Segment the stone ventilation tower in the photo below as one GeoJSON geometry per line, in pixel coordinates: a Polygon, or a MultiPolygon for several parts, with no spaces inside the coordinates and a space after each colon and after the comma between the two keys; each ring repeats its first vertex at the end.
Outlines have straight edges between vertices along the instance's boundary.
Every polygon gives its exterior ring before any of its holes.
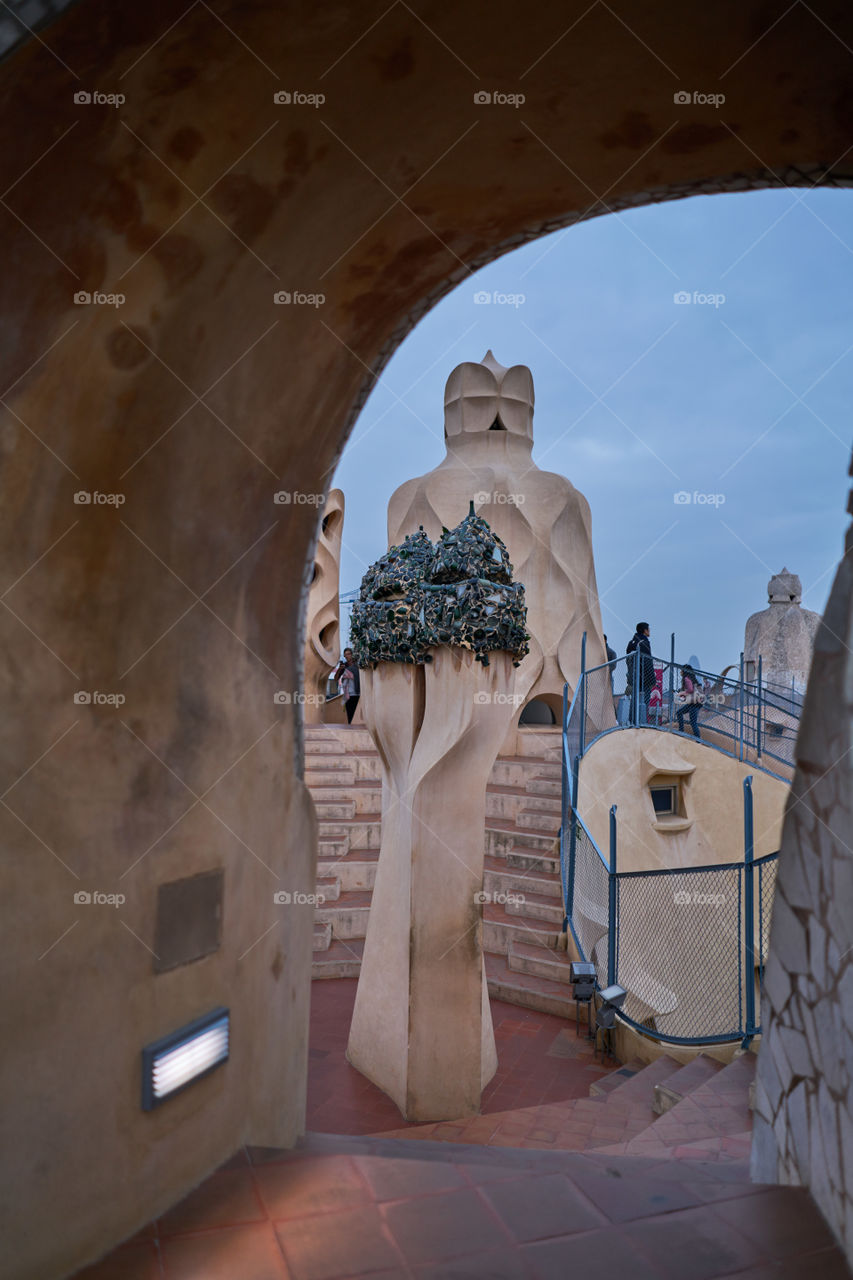
{"type": "MultiPolygon", "coordinates": [[[[592,547],[590,508],[584,496],[562,475],[540,470],[532,459],[534,396],[532,373],[526,366],[503,367],[489,350],[480,363],[464,362],[451,371],[445,390],[445,457],[433,471],[403,484],[391,497],[388,510],[388,545],[398,544],[421,525],[432,539],[440,537],[442,526],[454,528],[464,516],[473,497],[476,513],[483,516],[508,549],[516,580],[525,587],[530,651],[517,673],[516,689],[526,704],[545,703],[558,718],[564,682],[568,681],[571,695],[578,681],[582,634],[587,631],[587,666],[605,662],[592,547]]],[[[601,715],[612,717],[612,707],[604,706],[601,715]]]]}
{"type": "Polygon", "coordinates": [[[325,693],[330,668],[334,667],[340,658],[339,584],[341,543],[344,512],[344,495],[340,489],[331,489],[328,494],[323,510],[307,607],[307,624],[304,657],[304,684],[306,699],[303,710],[305,723],[317,723],[323,720],[323,705],[321,700],[325,693]]]}
{"type": "Polygon", "coordinates": [[[793,682],[794,692],[802,694],[805,690],[812,658],[814,642],[821,619],[819,614],[801,608],[802,588],[800,578],[783,567],[781,572],[773,576],[768,583],[768,608],[749,617],[745,630],[744,657],[749,678],[756,678],[759,653],[762,658],[762,677],[768,683],[790,691],[793,682]]]}

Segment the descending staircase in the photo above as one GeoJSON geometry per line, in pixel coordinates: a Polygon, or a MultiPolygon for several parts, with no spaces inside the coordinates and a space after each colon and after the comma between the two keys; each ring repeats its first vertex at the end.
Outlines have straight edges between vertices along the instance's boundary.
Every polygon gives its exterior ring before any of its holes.
{"type": "Polygon", "coordinates": [[[382,1136],[389,1137],[541,1149],[632,1156],[741,1163],[746,1180],[752,1129],[750,1090],[758,1056],[748,1051],[726,1065],[703,1054],[684,1067],[666,1054],[646,1066],[636,1059],[591,1085],[591,1096],[456,1121],[409,1127],[382,1136]]]}
{"type": "MultiPolygon", "coordinates": [[[[490,995],[543,1012],[574,1016],[575,1008],[568,985],[569,961],[566,953],[556,950],[563,917],[556,839],[560,823],[560,744],[559,729],[519,730],[517,755],[497,759],[487,787],[483,890],[490,898],[483,907],[483,942],[490,995]]],[[[317,725],[305,728],[306,782],[313,797],[319,822],[317,891],[325,896],[315,913],[313,979],[357,976],[359,971],[379,853],[381,826],[381,766],[367,729],[359,726],[317,725]]]]}

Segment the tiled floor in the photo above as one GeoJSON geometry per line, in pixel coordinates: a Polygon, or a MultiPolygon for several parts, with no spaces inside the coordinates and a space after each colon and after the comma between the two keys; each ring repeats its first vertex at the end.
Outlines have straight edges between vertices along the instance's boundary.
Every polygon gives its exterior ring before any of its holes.
{"type": "Polygon", "coordinates": [[[753,1187],[739,1171],[695,1162],[686,1170],[671,1161],[478,1148],[468,1146],[319,1135],[298,1152],[244,1151],[150,1228],[102,1262],[78,1274],[78,1280],[344,1280],[348,1277],[432,1280],[560,1280],[572,1273],[609,1277],[624,1274],[634,1280],[716,1280],[848,1280],[849,1273],[816,1209],[802,1189],[753,1187]]]}
{"type": "MultiPolygon", "coordinates": [[[[605,1070],[600,1057],[594,1063],[591,1045],[583,1033],[576,1037],[574,1024],[549,1014],[538,1013],[496,1001],[491,1002],[498,1055],[498,1072],[483,1093],[482,1108],[483,1115],[587,1096],[590,1084],[618,1065],[611,1060],[605,1070]]],[[[367,1134],[399,1129],[406,1126],[395,1104],[346,1061],[345,1051],[358,979],[352,978],[313,982],[309,1050],[309,1078],[306,1126],[309,1131],[345,1134],[367,1134]]]]}

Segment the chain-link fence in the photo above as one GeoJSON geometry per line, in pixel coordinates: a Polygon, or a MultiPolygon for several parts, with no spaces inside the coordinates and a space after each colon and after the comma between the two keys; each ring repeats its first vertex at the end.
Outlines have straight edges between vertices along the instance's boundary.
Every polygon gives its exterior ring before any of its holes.
{"type": "Polygon", "coordinates": [[[605,987],[608,981],[607,964],[608,959],[610,874],[594,841],[580,819],[575,817],[573,837],[573,874],[571,878],[571,918],[576,939],[585,959],[595,964],[599,986],[605,987]]]}
{"type": "MultiPolygon", "coordinates": [[[[767,957],[778,853],[752,860],[752,803],[751,778],[744,783],[746,843],[744,861],[724,865],[624,872],[612,871],[575,809],[569,806],[564,890],[567,918],[581,958],[594,963],[599,990],[615,982],[628,993],[619,1016],[654,1038],[669,1042],[699,1044],[745,1039],[761,1031],[760,992],[767,957]]],[[[616,840],[615,809],[611,813],[611,842],[616,840]]]]}
{"type": "Polygon", "coordinates": [[[651,1032],[675,1039],[739,1038],[743,1027],[743,866],[688,868],[679,871],[617,873],[617,982],[628,991],[622,1014],[651,1032]]]}

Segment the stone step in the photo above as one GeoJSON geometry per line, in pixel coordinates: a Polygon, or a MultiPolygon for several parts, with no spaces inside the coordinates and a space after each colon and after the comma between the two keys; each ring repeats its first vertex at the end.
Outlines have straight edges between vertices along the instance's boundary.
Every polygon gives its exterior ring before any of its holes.
{"type": "Polygon", "coordinates": [[[494,866],[503,860],[488,859],[484,872],[483,889],[494,897],[495,894],[518,894],[525,895],[532,894],[542,898],[554,898],[562,907],[562,891],[559,877],[548,878],[494,866]]]}
{"type": "Polygon", "coordinates": [[[504,908],[509,916],[517,915],[546,922],[552,925],[558,934],[561,930],[563,921],[565,917],[562,901],[527,892],[507,895],[507,901],[504,908]]]}
{"type": "Polygon", "coordinates": [[[515,1005],[561,1017],[575,1019],[575,1004],[570,991],[564,984],[510,969],[506,961],[506,957],[487,954],[485,958],[488,989],[490,997],[515,1005]]]}
{"type": "Polygon", "coordinates": [[[304,744],[305,753],[306,757],[333,756],[338,756],[343,759],[344,755],[338,743],[329,739],[322,739],[306,738],[304,744]]]}
{"type": "Polygon", "coordinates": [[[560,726],[542,726],[534,728],[519,728],[516,737],[516,752],[526,758],[534,757],[543,760],[547,760],[549,751],[554,749],[559,750],[560,742],[560,726]]]}
{"type": "Polygon", "coordinates": [[[378,815],[360,815],[355,819],[337,822],[323,821],[319,822],[319,832],[320,840],[345,840],[349,852],[358,849],[379,848],[381,833],[381,822],[378,815]]]}
{"type": "Polygon", "coordinates": [[[537,766],[537,762],[520,757],[506,757],[496,759],[490,774],[487,786],[491,787],[492,785],[519,787],[523,788],[537,766]]]}
{"type": "Polygon", "coordinates": [[[316,881],[316,890],[318,895],[322,895],[323,901],[325,903],[338,900],[340,897],[342,885],[339,875],[320,875],[320,864],[318,864],[318,873],[316,881]]]}
{"type": "Polygon", "coordinates": [[[372,816],[381,813],[381,786],[373,781],[354,783],[350,787],[343,788],[332,785],[322,785],[312,784],[310,788],[315,807],[329,805],[353,805],[353,816],[367,814],[372,816]]]}
{"type": "Polygon", "coordinates": [[[591,1084],[589,1091],[590,1097],[606,1097],[623,1083],[641,1071],[646,1064],[640,1059],[634,1058],[621,1067],[591,1084]]]}
{"type": "Polygon", "coordinates": [[[364,938],[366,935],[371,895],[367,893],[348,893],[342,895],[335,904],[318,906],[315,910],[314,916],[315,922],[331,924],[332,936],[336,939],[364,938]]]}
{"type": "Polygon", "coordinates": [[[507,957],[508,968],[513,972],[541,978],[547,981],[564,985],[570,984],[571,968],[571,961],[566,952],[521,941],[515,940],[510,945],[507,957]]]}
{"type": "Polygon", "coordinates": [[[560,812],[555,813],[532,810],[527,808],[519,812],[517,819],[519,826],[534,832],[549,833],[553,836],[557,834],[560,824],[560,812]]]}
{"type": "Polygon", "coordinates": [[[487,822],[485,834],[485,854],[497,857],[505,857],[510,850],[516,852],[523,850],[552,854],[555,841],[554,835],[550,835],[506,821],[498,822],[494,820],[487,822]]]}
{"type": "Polygon", "coordinates": [[[315,802],[315,807],[318,819],[329,821],[340,819],[352,819],[355,815],[355,804],[351,800],[338,803],[315,802]]]}
{"type": "Polygon", "coordinates": [[[607,1106],[614,1111],[623,1110],[638,1103],[649,1110],[649,1124],[653,1123],[655,1114],[653,1108],[656,1087],[681,1069],[681,1064],[665,1053],[644,1066],[611,1090],[607,1099],[607,1106]]]}
{"type": "Polygon", "coordinates": [[[527,793],[525,797],[524,812],[533,812],[553,814],[559,818],[561,811],[561,800],[559,796],[532,794],[527,793]]]}
{"type": "Polygon", "coordinates": [[[557,763],[562,767],[563,750],[561,745],[547,748],[544,754],[544,761],[551,763],[557,763]]]}
{"type": "Polygon", "coordinates": [[[707,1149],[709,1159],[733,1158],[727,1148],[727,1139],[735,1140],[735,1159],[740,1148],[737,1144],[742,1136],[752,1129],[752,1116],[748,1102],[749,1087],[755,1072],[756,1054],[744,1053],[695,1088],[656,1120],[651,1129],[628,1142],[624,1149],[626,1154],[665,1157],[688,1144],[701,1144],[700,1149],[707,1149]]]}
{"type": "Polygon", "coordinates": [[[506,956],[513,941],[522,941],[552,949],[556,949],[559,939],[559,931],[543,920],[510,914],[499,904],[490,903],[483,906],[483,950],[492,954],[506,956]]]}
{"type": "Polygon", "coordinates": [[[349,858],[334,860],[318,860],[318,875],[333,875],[339,880],[342,892],[373,892],[378,864],[378,850],[360,850],[349,858]]]}
{"type": "Polygon", "coordinates": [[[360,970],[364,944],[363,939],[354,939],[346,941],[336,939],[330,943],[327,950],[316,954],[312,963],[312,980],[317,979],[321,980],[328,979],[358,977],[360,970]]]}
{"type": "Polygon", "coordinates": [[[554,779],[538,776],[527,781],[526,786],[526,790],[529,795],[533,795],[547,797],[554,797],[560,799],[562,790],[560,777],[554,779]]]}
{"type": "Polygon", "coordinates": [[[325,922],[317,923],[315,918],[313,933],[313,943],[312,948],[313,952],[322,952],[327,950],[331,942],[332,928],[330,922],[325,922]]]}
{"type": "Polygon", "coordinates": [[[559,857],[549,856],[517,849],[513,849],[507,852],[505,860],[508,868],[548,875],[559,875],[560,867],[559,857]]]}
{"type": "Polygon", "coordinates": [[[336,859],[346,857],[349,849],[348,839],[333,840],[327,839],[320,839],[318,842],[318,861],[324,859],[336,859]]]}
{"type": "MultiPolygon", "coordinates": [[[[349,787],[355,783],[355,770],[351,767],[343,767],[336,763],[334,767],[322,768],[306,767],[304,778],[305,783],[313,792],[313,788],[338,787],[349,787]]],[[[320,797],[315,796],[315,800],[320,797]]]]}
{"type": "Polygon", "coordinates": [[[674,1107],[696,1088],[704,1084],[723,1069],[723,1064],[701,1052],[693,1060],[656,1087],[653,1108],[658,1115],[662,1115],[674,1107]]]}

